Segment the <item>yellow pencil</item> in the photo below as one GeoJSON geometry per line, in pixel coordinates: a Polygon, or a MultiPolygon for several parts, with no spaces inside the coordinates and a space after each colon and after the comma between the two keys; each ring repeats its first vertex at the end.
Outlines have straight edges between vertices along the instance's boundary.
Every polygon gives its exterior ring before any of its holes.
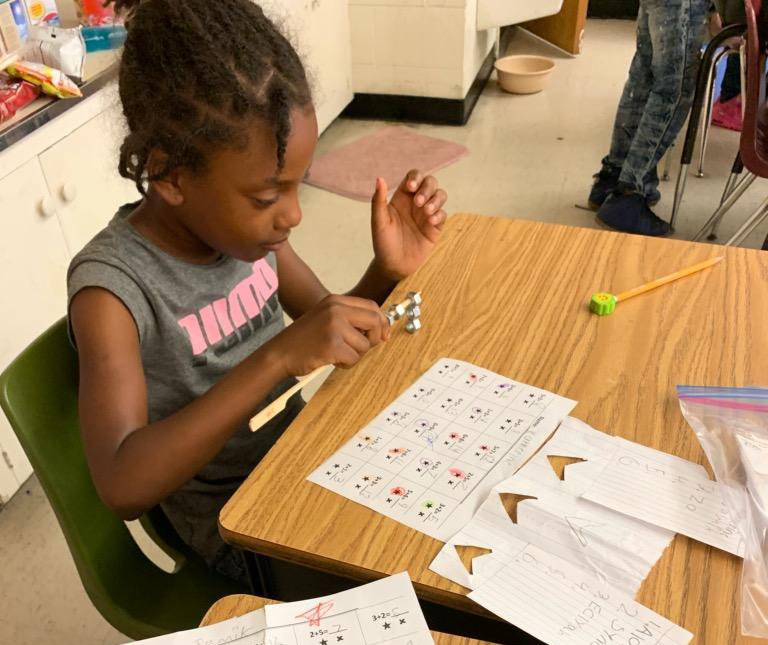
{"type": "Polygon", "coordinates": [[[725,256],[718,256],[713,258],[703,261],[684,269],[672,273],[642,285],[615,295],[604,292],[593,294],[590,303],[590,310],[599,315],[607,315],[611,313],[615,310],[617,303],[630,298],[654,289],[658,287],[713,266],[723,260],[725,256]]]}

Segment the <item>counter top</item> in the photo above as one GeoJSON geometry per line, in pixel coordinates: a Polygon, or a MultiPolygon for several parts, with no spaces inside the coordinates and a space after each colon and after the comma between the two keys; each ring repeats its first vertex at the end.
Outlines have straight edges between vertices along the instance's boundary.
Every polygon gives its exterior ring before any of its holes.
{"type": "Polygon", "coordinates": [[[5,150],[98,92],[111,82],[117,78],[119,51],[106,51],[89,54],[86,58],[86,82],[80,86],[83,98],[71,99],[60,99],[41,94],[37,99],[17,112],[14,117],[0,126],[0,151],[5,150]]]}

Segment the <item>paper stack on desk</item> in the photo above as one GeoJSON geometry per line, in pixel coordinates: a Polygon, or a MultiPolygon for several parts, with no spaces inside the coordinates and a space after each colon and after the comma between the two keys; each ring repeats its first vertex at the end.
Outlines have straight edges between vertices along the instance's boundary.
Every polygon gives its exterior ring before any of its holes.
{"type": "Polygon", "coordinates": [[[672,529],[738,555],[743,551],[741,536],[726,509],[720,485],[710,480],[702,466],[598,431],[576,419],[567,417],[549,442],[515,475],[496,485],[471,521],[443,547],[429,568],[472,590],[468,597],[538,638],[553,645],[627,642],[631,636],[637,641],[681,645],[693,638],[691,634],[631,599],[672,538],[672,529]],[[472,559],[470,572],[459,558],[456,546],[475,546],[490,552],[472,559]],[[550,459],[567,457],[575,463],[565,466],[562,481],[554,472],[550,459]],[[504,503],[504,495],[516,495],[515,522],[504,503]],[[530,611],[532,595],[537,598],[535,614],[530,611]]]}
{"type": "Polygon", "coordinates": [[[403,572],[341,593],[309,600],[270,605],[242,616],[204,627],[140,641],[143,645],[198,645],[210,643],[237,643],[241,645],[261,645],[278,643],[282,645],[416,645],[433,645],[433,641],[407,573],[403,572]]]}
{"type": "Polygon", "coordinates": [[[442,358],[369,424],[358,432],[338,451],[308,476],[309,480],[444,542],[466,525],[494,485],[510,476],[534,454],[576,404],[571,400],[461,361],[442,358]]]}

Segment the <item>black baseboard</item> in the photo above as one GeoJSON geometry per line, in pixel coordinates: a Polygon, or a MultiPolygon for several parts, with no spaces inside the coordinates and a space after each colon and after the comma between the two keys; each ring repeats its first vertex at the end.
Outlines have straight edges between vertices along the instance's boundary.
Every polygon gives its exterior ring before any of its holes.
{"type": "Polygon", "coordinates": [[[588,17],[607,18],[634,19],[637,17],[639,8],[639,0],[589,0],[588,13],[588,17]]]}
{"type": "Polygon", "coordinates": [[[346,107],[341,116],[351,118],[415,122],[446,125],[464,125],[468,120],[493,70],[495,55],[493,48],[484,61],[464,99],[453,99],[396,95],[356,93],[351,103],[346,107]]]}

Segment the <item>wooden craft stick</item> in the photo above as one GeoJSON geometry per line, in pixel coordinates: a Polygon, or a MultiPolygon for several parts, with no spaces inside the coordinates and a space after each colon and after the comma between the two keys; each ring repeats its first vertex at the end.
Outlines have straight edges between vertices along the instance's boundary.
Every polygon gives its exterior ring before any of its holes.
{"type": "Polygon", "coordinates": [[[295,394],[308,385],[326,370],[330,366],[326,365],[317,368],[307,375],[300,377],[294,385],[251,418],[249,425],[251,431],[254,432],[258,430],[285,409],[288,400],[295,394]]]}

